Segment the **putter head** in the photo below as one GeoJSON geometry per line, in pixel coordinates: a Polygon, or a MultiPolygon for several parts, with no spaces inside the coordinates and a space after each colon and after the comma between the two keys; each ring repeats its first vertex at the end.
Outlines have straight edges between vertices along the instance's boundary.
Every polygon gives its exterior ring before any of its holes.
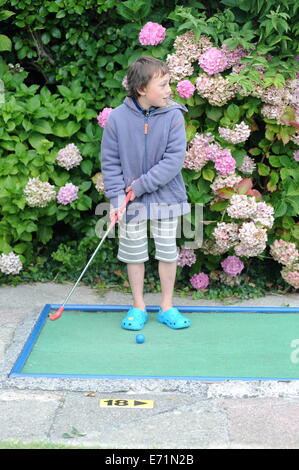
{"type": "Polygon", "coordinates": [[[52,321],[54,321],[60,318],[62,315],[64,308],[62,305],[57,311],[58,312],[52,313],[54,314],[49,315],[49,319],[52,321]]]}

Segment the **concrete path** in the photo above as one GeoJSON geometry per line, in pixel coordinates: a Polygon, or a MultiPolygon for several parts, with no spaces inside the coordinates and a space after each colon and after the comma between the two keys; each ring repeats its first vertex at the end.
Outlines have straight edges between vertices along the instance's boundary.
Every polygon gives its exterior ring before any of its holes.
{"type": "MultiPolygon", "coordinates": [[[[121,449],[212,449],[299,448],[299,381],[247,381],[199,382],[195,381],[150,379],[142,380],[9,378],[8,375],[45,303],[61,303],[70,289],[70,284],[37,283],[15,287],[0,287],[0,449],[2,441],[42,442],[75,446],[121,449]],[[99,399],[154,400],[154,408],[101,407],[99,399]]],[[[71,301],[78,304],[96,304],[131,305],[131,295],[110,291],[101,297],[88,287],[80,286],[75,292],[71,301]]],[[[298,306],[299,295],[273,296],[239,302],[237,306],[298,306]]],[[[209,301],[194,301],[190,298],[174,297],[174,305],[223,305],[219,302],[209,301]]],[[[160,294],[144,294],[147,305],[159,305],[160,294]]],[[[299,319],[298,331],[294,331],[294,338],[299,338],[299,319]]]]}

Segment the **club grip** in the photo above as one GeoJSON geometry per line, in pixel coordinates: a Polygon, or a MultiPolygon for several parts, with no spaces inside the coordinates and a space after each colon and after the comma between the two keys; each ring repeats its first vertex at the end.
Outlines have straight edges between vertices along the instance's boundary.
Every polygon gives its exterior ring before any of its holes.
{"type": "MultiPolygon", "coordinates": [[[[133,191],[131,189],[127,194],[125,199],[122,203],[119,209],[121,209],[125,207],[128,203],[130,201],[131,195],[133,191]]],[[[111,229],[118,220],[118,216],[116,212],[114,216],[114,217],[111,222],[109,227],[109,231],[111,229]]]]}

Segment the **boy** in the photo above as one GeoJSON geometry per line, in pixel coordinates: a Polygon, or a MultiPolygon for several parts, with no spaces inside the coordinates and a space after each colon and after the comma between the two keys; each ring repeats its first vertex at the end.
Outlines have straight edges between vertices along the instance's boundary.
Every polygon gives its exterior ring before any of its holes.
{"type": "Polygon", "coordinates": [[[111,217],[117,213],[120,224],[118,259],[126,263],[134,303],[121,323],[122,328],[130,330],[141,330],[148,318],[143,297],[145,262],[148,258],[147,220],[150,220],[156,250],[154,258],[159,260],[158,270],[161,284],[162,297],[157,320],[174,329],[189,327],[191,323],[172,304],[178,254],[176,244],[176,230],[179,216],[191,211],[187,201],[186,190],[181,173],[186,150],[186,137],[183,112],[188,112],[186,107],[170,98],[172,91],[169,85],[170,76],[168,66],[160,60],[147,56],[142,56],[129,67],[127,75],[127,96],[122,104],[111,111],[104,130],[101,146],[101,165],[106,196],[112,205],[111,217]],[[125,198],[128,191],[132,191],[130,201],[122,212],[118,209],[125,198]],[[121,217],[125,214],[126,223],[121,217]]]}

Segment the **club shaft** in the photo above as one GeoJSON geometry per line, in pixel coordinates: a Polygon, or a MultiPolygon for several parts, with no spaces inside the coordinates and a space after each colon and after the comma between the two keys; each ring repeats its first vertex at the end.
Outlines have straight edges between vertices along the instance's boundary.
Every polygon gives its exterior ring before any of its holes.
{"type": "Polygon", "coordinates": [[[78,279],[72,288],[67,297],[62,305],[65,306],[72,294],[84,275],[95,256],[100,248],[102,244],[106,238],[110,230],[110,228],[109,228],[103,237],[101,241],[98,245],[84,269],[80,275],[78,279]]]}
{"type": "MultiPolygon", "coordinates": [[[[67,303],[72,294],[82,278],[96,255],[98,251],[102,245],[108,234],[118,220],[116,215],[113,220],[111,222],[108,228],[101,241],[98,245],[88,262],[84,269],[69,293],[67,297],[62,305],[63,308],[67,303]]],[[[130,199],[131,193],[133,192],[129,191],[124,202],[121,207],[127,206],[126,205],[130,199]]]]}

